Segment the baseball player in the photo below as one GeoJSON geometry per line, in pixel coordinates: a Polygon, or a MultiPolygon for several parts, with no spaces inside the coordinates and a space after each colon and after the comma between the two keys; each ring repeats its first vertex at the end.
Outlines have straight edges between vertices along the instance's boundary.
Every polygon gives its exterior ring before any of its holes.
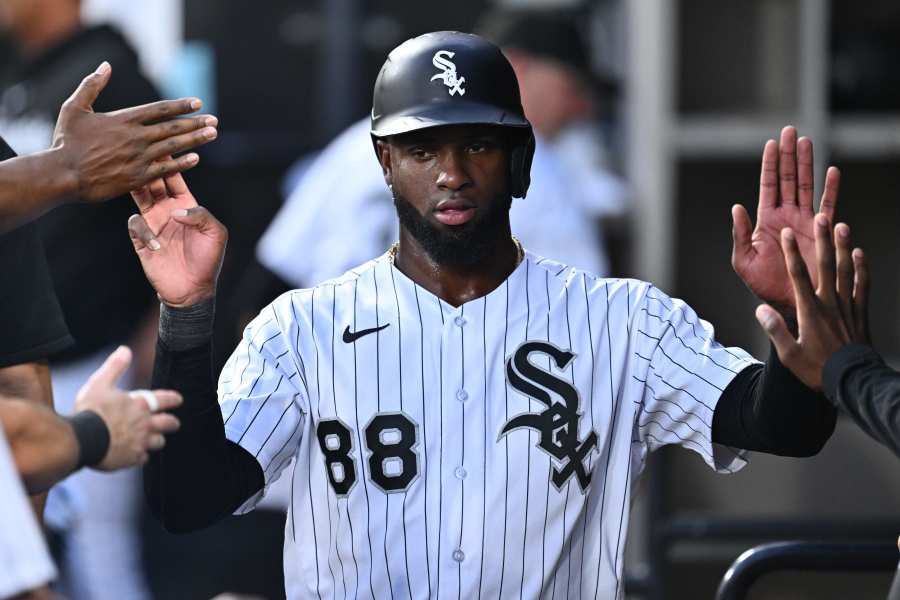
{"type": "MultiPolygon", "coordinates": [[[[717,344],[711,328],[683,302],[642,281],[600,278],[528,252],[509,230],[509,203],[527,193],[533,140],[510,65],[496,47],[471,34],[435,31],[405,42],[390,54],[375,83],[371,125],[374,148],[400,217],[399,242],[388,251],[338,278],[280,296],[254,319],[219,377],[218,406],[209,370],[216,278],[228,234],[210,213],[198,205],[179,175],[133,193],[142,215],[132,217],[128,228],[147,275],[163,302],[153,385],[180,389],[186,401],[175,413],[184,426],[145,467],[145,488],[152,509],[171,531],[188,531],[252,509],[276,478],[290,477],[291,499],[285,531],[284,563],[288,598],[622,598],[622,556],[633,486],[650,451],[671,443],[693,449],[717,472],[734,472],[745,463],[745,449],[800,457],[817,453],[833,431],[836,412],[823,397],[803,385],[772,356],[762,365],[744,351],[717,344]]],[[[770,140],[764,151],[760,210],[755,232],[745,209],[735,208],[735,268],[752,290],[791,317],[793,296],[780,248],[770,234],[789,224],[804,235],[813,229],[811,144],[786,127],[780,145],[770,140]]],[[[830,218],[836,201],[838,173],[830,171],[821,210],[830,218]]],[[[803,237],[800,249],[810,261],[810,242],[803,237]]]]}

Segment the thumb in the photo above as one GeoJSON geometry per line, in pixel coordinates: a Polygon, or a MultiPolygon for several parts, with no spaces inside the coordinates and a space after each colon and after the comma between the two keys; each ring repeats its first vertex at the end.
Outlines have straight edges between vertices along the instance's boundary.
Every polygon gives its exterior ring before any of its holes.
{"type": "Polygon", "coordinates": [[[84,110],[91,110],[93,104],[110,79],[111,71],[111,67],[109,63],[105,61],[97,68],[97,70],[84,78],[81,83],[69,99],[69,103],[84,110]]]}
{"type": "Polygon", "coordinates": [[[109,387],[113,387],[121,376],[122,376],[131,364],[132,356],[131,350],[126,346],[119,346],[90,377],[89,382],[93,384],[97,384],[109,387]]]}
{"type": "Polygon", "coordinates": [[[745,207],[739,204],[735,204],[731,209],[733,225],[733,247],[732,264],[735,268],[745,260],[752,250],[752,227],[749,215],[745,207]]]}
{"type": "Polygon", "coordinates": [[[177,222],[187,226],[195,228],[204,233],[216,234],[220,237],[227,237],[227,231],[224,226],[215,218],[209,210],[202,206],[194,206],[196,207],[176,209],[171,212],[171,218],[177,222]]]}
{"type": "Polygon", "coordinates": [[[780,314],[769,305],[764,304],[757,307],[755,315],[759,323],[774,345],[779,357],[785,365],[786,356],[790,355],[797,343],[789,331],[783,318],[780,314]]]}

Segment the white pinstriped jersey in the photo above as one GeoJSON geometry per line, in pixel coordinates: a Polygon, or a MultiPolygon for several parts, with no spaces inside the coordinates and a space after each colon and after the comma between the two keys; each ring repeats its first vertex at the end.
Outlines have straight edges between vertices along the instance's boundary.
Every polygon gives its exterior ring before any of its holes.
{"type": "MultiPolygon", "coordinates": [[[[683,303],[640,281],[597,278],[529,253],[506,281],[489,294],[455,308],[406,278],[385,255],[315,288],[289,292],[270,304],[250,325],[220,377],[219,394],[227,436],[258,458],[269,486],[293,459],[291,494],[284,556],[288,598],[621,598],[622,561],[632,487],[649,451],[670,443],[696,450],[714,470],[729,472],[744,465],[740,452],[711,443],[712,412],[723,389],[740,370],[756,361],[743,351],[715,343],[712,328],[683,303]]],[[[247,511],[260,499],[258,494],[238,510],[247,511]]]]}

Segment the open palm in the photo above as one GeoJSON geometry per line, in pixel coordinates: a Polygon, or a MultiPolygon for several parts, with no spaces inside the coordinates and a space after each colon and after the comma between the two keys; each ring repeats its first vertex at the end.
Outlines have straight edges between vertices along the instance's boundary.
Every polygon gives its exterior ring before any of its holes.
{"type": "MultiPolygon", "coordinates": [[[[742,205],[732,207],[734,244],[732,264],[737,273],[755,295],[774,306],[795,307],[794,291],[785,264],[781,243],[781,229],[790,228],[795,232],[798,248],[811,275],[817,273],[814,231],[813,180],[813,149],[811,141],[806,138],[797,139],[796,129],[789,126],[782,129],[780,143],[770,140],[766,143],[763,155],[757,223],[753,231],[749,215],[742,205]]],[[[832,223],[837,200],[840,172],[832,166],[826,174],[825,186],[819,210],[832,223]]]]}
{"type": "Polygon", "coordinates": [[[129,231],[146,276],[162,301],[171,306],[189,306],[213,296],[227,241],[227,230],[204,208],[199,206],[179,173],[156,181],[132,193],[141,215],[133,215],[129,221],[129,231]]]}

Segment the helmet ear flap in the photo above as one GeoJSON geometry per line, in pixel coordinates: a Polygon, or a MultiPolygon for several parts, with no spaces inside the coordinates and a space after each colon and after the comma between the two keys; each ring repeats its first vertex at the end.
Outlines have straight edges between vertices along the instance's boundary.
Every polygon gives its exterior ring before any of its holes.
{"type": "Polygon", "coordinates": [[[525,198],[530,182],[530,171],[535,150],[535,139],[533,133],[529,132],[527,139],[524,143],[516,144],[512,149],[510,155],[510,193],[512,197],[521,198],[525,198]]]}

